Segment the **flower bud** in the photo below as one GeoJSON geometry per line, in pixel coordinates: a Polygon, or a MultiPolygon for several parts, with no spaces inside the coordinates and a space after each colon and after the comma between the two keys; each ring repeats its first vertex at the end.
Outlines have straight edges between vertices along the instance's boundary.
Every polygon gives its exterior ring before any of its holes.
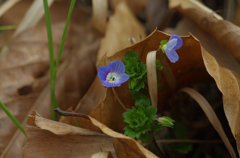
{"type": "Polygon", "coordinates": [[[174,125],[173,122],[176,122],[174,120],[169,117],[163,116],[165,117],[161,117],[157,119],[158,122],[164,126],[171,127],[172,129],[174,125]]]}

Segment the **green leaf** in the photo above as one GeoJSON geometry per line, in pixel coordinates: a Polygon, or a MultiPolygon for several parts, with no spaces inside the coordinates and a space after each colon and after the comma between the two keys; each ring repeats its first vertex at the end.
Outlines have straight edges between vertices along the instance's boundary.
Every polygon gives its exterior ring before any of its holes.
{"type": "Polygon", "coordinates": [[[153,135],[155,135],[157,131],[162,129],[163,125],[162,125],[156,120],[154,120],[152,124],[152,126],[153,130],[152,128],[153,135]]]}
{"type": "Polygon", "coordinates": [[[147,98],[141,98],[135,101],[135,106],[137,107],[141,105],[143,105],[146,109],[146,107],[151,105],[151,102],[149,98],[145,99],[147,98]]]}
{"type": "Polygon", "coordinates": [[[151,130],[151,127],[152,119],[157,116],[156,115],[157,109],[152,106],[145,106],[140,104],[136,107],[132,107],[132,109],[127,109],[127,110],[124,114],[123,112],[124,121],[129,124],[129,125],[124,128],[125,132],[124,134],[129,136],[130,137],[135,138],[139,138],[141,134],[145,134],[146,132],[151,130]]]}
{"type": "Polygon", "coordinates": [[[162,45],[163,45],[167,44],[168,40],[163,40],[159,43],[162,45]]]}
{"type": "Polygon", "coordinates": [[[135,100],[144,99],[149,99],[149,97],[148,97],[142,93],[138,91],[131,91],[132,96],[135,100]]]}
{"type": "Polygon", "coordinates": [[[19,122],[12,114],[2,102],[0,100],[0,106],[3,110],[14,123],[22,132],[26,137],[27,137],[27,136],[23,127],[19,122]]]}
{"type": "Polygon", "coordinates": [[[146,71],[147,73],[146,65],[142,63],[140,59],[138,59],[138,54],[137,54],[133,51],[131,51],[125,55],[125,60],[124,58],[123,62],[125,66],[125,73],[129,75],[130,79],[128,80],[130,81],[128,87],[129,90],[134,91],[138,91],[143,88],[144,88],[144,83],[147,79],[146,71]]]}
{"type": "Polygon", "coordinates": [[[126,53],[125,58],[127,60],[131,57],[138,59],[136,58],[138,58],[138,54],[133,51],[129,51],[131,52],[126,53]]]}

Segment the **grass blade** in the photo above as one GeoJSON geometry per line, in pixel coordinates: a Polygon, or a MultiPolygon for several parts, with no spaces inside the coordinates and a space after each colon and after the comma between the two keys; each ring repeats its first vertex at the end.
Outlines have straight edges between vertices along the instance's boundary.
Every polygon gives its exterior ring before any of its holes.
{"type": "Polygon", "coordinates": [[[68,26],[72,12],[75,4],[76,0],[72,0],[70,6],[67,19],[64,29],[64,32],[63,33],[61,42],[59,50],[58,55],[56,62],[54,74],[54,79],[56,79],[57,72],[60,60],[64,45],[66,37],[68,26]]]}
{"type": "Polygon", "coordinates": [[[57,102],[55,95],[55,87],[54,70],[54,56],[53,43],[52,34],[51,25],[50,14],[47,0],[43,0],[44,7],[45,13],[46,24],[48,37],[49,56],[50,72],[50,83],[51,99],[51,119],[54,120],[55,120],[55,114],[53,110],[58,107],[57,102]]]}
{"type": "Polygon", "coordinates": [[[3,110],[8,116],[16,125],[23,133],[26,137],[27,137],[27,136],[23,127],[18,121],[11,113],[4,104],[0,101],[0,106],[3,110]]]}

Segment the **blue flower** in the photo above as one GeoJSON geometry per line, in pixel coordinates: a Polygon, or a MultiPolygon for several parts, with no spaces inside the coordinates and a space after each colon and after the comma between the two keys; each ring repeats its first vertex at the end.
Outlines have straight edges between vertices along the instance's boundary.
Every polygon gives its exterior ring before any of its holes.
{"type": "MultiPolygon", "coordinates": [[[[172,35],[167,43],[163,42],[165,44],[160,47],[160,48],[165,51],[168,58],[172,63],[174,63],[179,60],[179,57],[175,50],[179,49],[182,46],[183,42],[181,38],[182,37],[180,37],[176,35],[172,35]]],[[[162,42],[161,43],[162,45],[162,42]]]]}
{"type": "Polygon", "coordinates": [[[98,70],[98,75],[103,85],[103,86],[108,87],[119,87],[122,83],[126,82],[129,78],[129,77],[125,72],[125,67],[122,61],[117,60],[110,63],[108,64],[110,65],[99,67],[98,70]]]}

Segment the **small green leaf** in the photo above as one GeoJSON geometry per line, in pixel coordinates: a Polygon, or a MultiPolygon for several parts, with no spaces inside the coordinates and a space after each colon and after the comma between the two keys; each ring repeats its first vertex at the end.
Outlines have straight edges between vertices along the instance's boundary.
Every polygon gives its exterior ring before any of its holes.
{"type": "Polygon", "coordinates": [[[136,107],[142,105],[146,108],[146,107],[151,105],[151,102],[149,98],[145,99],[147,98],[142,98],[140,99],[139,99],[135,101],[135,105],[136,107]]]}
{"type": "Polygon", "coordinates": [[[167,44],[168,40],[163,40],[159,43],[162,45],[163,45],[167,44]]]}
{"type": "Polygon", "coordinates": [[[152,130],[153,134],[154,136],[157,131],[162,129],[163,125],[162,125],[156,120],[154,120],[152,124],[153,132],[152,130]]]}

